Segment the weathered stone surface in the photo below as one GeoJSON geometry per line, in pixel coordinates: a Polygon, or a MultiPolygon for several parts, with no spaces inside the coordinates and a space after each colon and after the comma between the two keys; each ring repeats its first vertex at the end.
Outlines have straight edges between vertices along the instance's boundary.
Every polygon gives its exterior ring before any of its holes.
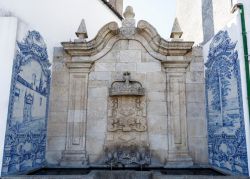
{"type": "Polygon", "coordinates": [[[129,40],[128,49],[131,50],[140,50],[140,51],[144,50],[141,43],[139,41],[129,40]]]}
{"type": "Polygon", "coordinates": [[[151,101],[153,102],[148,102],[148,110],[151,115],[158,115],[163,116],[167,114],[167,111],[166,102],[162,102],[158,101],[157,102],[155,101],[151,101]]]}
{"type": "Polygon", "coordinates": [[[91,98],[103,98],[107,97],[108,93],[108,91],[107,87],[99,87],[95,88],[89,88],[88,91],[88,97],[91,98]]]}
{"type": "Polygon", "coordinates": [[[202,62],[192,62],[190,65],[190,71],[199,71],[203,72],[204,70],[204,63],[202,62]]]}
{"type": "Polygon", "coordinates": [[[136,63],[117,63],[116,66],[116,71],[120,72],[118,71],[125,71],[123,72],[127,71],[131,71],[130,72],[136,71],[136,63]]]}
{"type": "Polygon", "coordinates": [[[58,112],[59,111],[55,112],[49,112],[49,120],[50,118],[49,123],[51,122],[54,123],[66,123],[67,119],[67,113],[66,111],[62,112],[58,112]]]}
{"type": "Polygon", "coordinates": [[[58,150],[56,151],[64,150],[65,148],[66,138],[64,137],[60,137],[48,136],[47,140],[47,144],[48,148],[47,146],[48,151],[54,151],[58,150]]]}
{"type": "Polygon", "coordinates": [[[52,100],[54,101],[53,105],[50,106],[50,111],[53,112],[65,112],[65,110],[67,110],[68,105],[68,101],[66,101],[58,99],[59,100],[52,100]]]}
{"type": "Polygon", "coordinates": [[[63,122],[58,123],[54,123],[50,122],[50,126],[49,124],[47,131],[48,129],[48,136],[59,137],[66,137],[66,135],[67,123],[61,123],[63,122]]]}
{"type": "Polygon", "coordinates": [[[162,102],[166,102],[166,92],[148,92],[148,101],[157,101],[160,102],[158,101],[162,102]]]}
{"type": "Polygon", "coordinates": [[[187,78],[186,80],[188,80],[185,82],[190,83],[204,83],[204,72],[202,71],[196,71],[192,72],[187,72],[187,78]]]}
{"type": "Polygon", "coordinates": [[[194,162],[197,164],[207,164],[208,162],[208,148],[206,146],[207,142],[207,138],[205,137],[193,137],[189,139],[190,141],[190,149],[191,153],[190,153],[193,158],[194,158],[194,162]]]}
{"type": "MultiPolygon", "coordinates": [[[[103,145],[104,145],[105,138],[104,137],[106,136],[103,136],[103,132],[91,132],[93,133],[88,132],[87,139],[87,141],[85,141],[89,144],[87,146],[87,150],[89,155],[98,155],[100,157],[101,157],[100,155],[103,151],[104,149],[103,145]]],[[[94,161],[92,160],[90,159],[90,161],[94,161]]]]}
{"type": "Polygon", "coordinates": [[[143,63],[137,64],[137,72],[142,73],[151,72],[155,72],[159,71],[160,73],[161,69],[161,64],[158,62],[159,63],[155,62],[150,62],[146,63],[143,63]]]}
{"type": "Polygon", "coordinates": [[[102,59],[102,63],[113,63],[117,62],[117,61],[120,57],[120,51],[117,49],[120,49],[120,46],[121,42],[124,42],[122,41],[117,42],[114,46],[113,49],[115,48],[118,50],[114,50],[106,54],[102,59]]]}
{"type": "Polygon", "coordinates": [[[62,157],[62,153],[57,150],[50,150],[46,152],[46,157],[47,163],[51,166],[58,165],[58,164],[60,161],[62,157]]]}
{"type": "Polygon", "coordinates": [[[149,113],[148,118],[148,127],[150,132],[151,130],[151,134],[157,134],[166,135],[168,134],[167,125],[167,116],[154,115],[150,115],[149,113]]]}
{"type": "Polygon", "coordinates": [[[168,143],[167,135],[155,134],[151,134],[150,136],[149,134],[150,144],[152,148],[152,150],[166,150],[168,148],[168,144],[167,141],[168,143]]]}
{"type": "Polygon", "coordinates": [[[120,58],[118,62],[124,63],[125,61],[125,63],[128,62],[132,62],[136,63],[139,62],[137,63],[141,62],[141,51],[139,50],[123,50],[121,51],[120,52],[120,58]]]}
{"type": "Polygon", "coordinates": [[[205,104],[200,102],[189,102],[187,106],[187,117],[190,118],[194,117],[195,118],[199,117],[204,118],[205,118],[205,104]]]}
{"type": "Polygon", "coordinates": [[[95,66],[95,71],[107,72],[111,71],[115,71],[115,64],[113,63],[96,63],[95,66]]]}
{"type": "Polygon", "coordinates": [[[90,72],[89,79],[91,81],[96,80],[100,80],[100,81],[104,80],[109,81],[111,80],[110,74],[112,73],[108,72],[92,72],[91,74],[90,72]]]}
{"type": "Polygon", "coordinates": [[[187,100],[188,104],[190,101],[191,103],[194,102],[205,102],[205,84],[201,83],[197,83],[199,84],[187,84],[186,88],[187,100]]]}

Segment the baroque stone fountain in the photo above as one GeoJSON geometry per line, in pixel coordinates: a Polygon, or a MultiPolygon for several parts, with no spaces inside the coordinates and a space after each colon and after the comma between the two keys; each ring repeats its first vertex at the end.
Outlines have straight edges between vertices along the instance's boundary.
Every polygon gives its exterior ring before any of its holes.
{"type": "MultiPolygon", "coordinates": [[[[136,27],[132,6],[125,9],[121,28],[116,22],[110,22],[100,29],[96,37],[90,41],[86,41],[86,28],[80,28],[78,34],[83,34],[73,42],[62,42],[62,47],[55,55],[54,59],[51,95],[54,99],[60,95],[60,100],[52,100],[50,115],[52,119],[48,122],[48,126],[62,126],[55,135],[52,130],[48,132],[49,140],[48,144],[47,157],[52,166],[83,168],[94,167],[128,167],[137,168],[143,166],[153,167],[192,166],[194,155],[190,155],[189,148],[193,154],[207,147],[205,143],[200,146],[194,145],[190,149],[188,144],[194,140],[188,140],[186,89],[186,72],[193,57],[191,54],[193,42],[182,41],[181,39],[174,39],[167,41],[160,37],[154,27],[144,20],[139,21],[136,27]]],[[[194,160],[201,161],[203,157],[199,156],[194,160]]],[[[194,126],[190,123],[190,130],[194,126]]],[[[84,27],[84,23],[80,25],[84,27]]]]}

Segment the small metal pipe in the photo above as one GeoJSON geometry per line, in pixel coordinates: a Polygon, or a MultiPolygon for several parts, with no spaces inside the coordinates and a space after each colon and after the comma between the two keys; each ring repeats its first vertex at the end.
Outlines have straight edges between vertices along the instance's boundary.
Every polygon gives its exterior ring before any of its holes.
{"type": "Polygon", "coordinates": [[[235,4],[231,12],[233,13],[238,9],[239,9],[241,18],[241,20],[242,35],[243,43],[244,54],[245,68],[246,77],[247,93],[247,97],[248,107],[249,117],[250,115],[250,81],[249,66],[248,55],[249,57],[248,50],[247,36],[245,20],[244,7],[242,3],[237,3],[239,4],[235,4]]]}

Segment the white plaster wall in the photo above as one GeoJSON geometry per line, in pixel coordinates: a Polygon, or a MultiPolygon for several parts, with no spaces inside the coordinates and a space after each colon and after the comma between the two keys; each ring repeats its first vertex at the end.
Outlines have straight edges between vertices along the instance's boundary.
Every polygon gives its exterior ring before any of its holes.
{"type": "Polygon", "coordinates": [[[100,1],[102,0],[65,0],[43,0],[41,4],[37,1],[31,0],[22,0],[20,3],[20,0],[0,0],[0,8],[4,9],[11,12],[15,16],[26,22],[32,27],[38,31],[44,38],[48,48],[49,58],[52,62],[53,47],[60,46],[60,42],[65,41],[73,40],[77,37],[74,35],[77,30],[82,18],[84,17],[87,28],[89,39],[91,39],[96,35],[98,30],[104,25],[108,22],[113,21],[120,22],[120,20],[112,13],[109,8],[100,1]]]}
{"type": "MultiPolygon", "coordinates": [[[[245,20],[247,33],[248,47],[248,51],[250,54],[250,0],[240,0],[242,1],[244,5],[245,15],[245,20]]],[[[249,57],[249,54],[248,55],[249,57]]]]}
{"type": "MultiPolygon", "coordinates": [[[[231,4],[231,0],[224,0],[222,4],[222,2],[217,0],[213,0],[214,12],[214,23],[215,33],[216,33],[220,30],[234,18],[234,14],[231,13],[232,8],[231,4]]],[[[249,36],[250,30],[250,1],[248,0],[233,0],[233,5],[238,4],[236,3],[241,3],[244,5],[245,17],[245,21],[247,33],[248,45],[248,51],[250,51],[250,34],[249,36]]]]}
{"type": "Polygon", "coordinates": [[[187,0],[176,0],[176,8],[177,6],[176,13],[176,17],[178,18],[182,31],[184,32],[182,37],[184,40],[195,41],[196,44],[202,43],[203,39],[202,19],[202,7],[201,0],[191,0],[193,1],[187,0]]]}
{"type": "Polygon", "coordinates": [[[234,18],[229,21],[227,25],[224,26],[223,30],[227,29],[229,32],[230,37],[234,40],[232,41],[237,41],[237,45],[236,48],[238,48],[238,52],[240,65],[240,73],[241,79],[242,93],[243,105],[244,117],[246,141],[247,149],[248,165],[248,169],[250,172],[250,139],[249,134],[250,136],[249,125],[249,118],[247,93],[246,80],[245,63],[244,56],[243,43],[242,36],[241,21],[239,11],[238,11],[234,13],[234,18]],[[238,27],[233,27],[236,25],[238,25],[238,27]]]}
{"type": "Polygon", "coordinates": [[[17,27],[17,18],[11,17],[0,17],[0,40],[1,38],[0,45],[0,77],[1,85],[0,92],[1,96],[0,101],[0,151],[0,176],[1,174],[2,164],[3,158],[4,140],[5,136],[6,126],[8,111],[10,88],[12,72],[12,66],[15,53],[15,46],[17,27]]]}
{"type": "Polygon", "coordinates": [[[219,0],[213,0],[213,10],[214,24],[214,28],[215,34],[223,28],[234,16],[231,12],[232,7],[231,4],[231,0],[223,0],[217,1],[219,0]]]}
{"type": "MultiPolygon", "coordinates": [[[[196,45],[203,42],[202,11],[202,7],[201,0],[194,0],[191,2],[188,0],[177,0],[176,18],[177,17],[178,17],[180,25],[183,31],[184,32],[183,37],[184,40],[188,40],[195,41],[196,45]]],[[[214,0],[212,1],[213,5],[213,9],[214,27],[215,34],[234,18],[234,16],[231,12],[232,7],[231,4],[231,0],[214,0]]],[[[250,1],[248,0],[233,0],[233,4],[240,3],[244,3],[246,25],[248,40],[248,44],[250,44],[250,1]]],[[[248,45],[249,51],[250,49],[249,45],[248,45]]]]}
{"type": "MultiPolygon", "coordinates": [[[[243,60],[241,60],[241,71],[242,83],[243,95],[243,99],[246,99],[243,101],[244,105],[244,113],[245,123],[246,137],[247,145],[248,161],[249,163],[250,161],[250,132],[249,115],[249,111],[248,113],[249,108],[247,102],[247,94],[245,70],[245,64],[243,60]]],[[[246,29],[247,33],[248,51],[248,57],[250,58],[249,54],[250,52],[250,1],[248,0],[234,0],[235,2],[233,3],[243,3],[244,7],[246,29]]],[[[241,27],[240,26],[238,33],[238,37],[240,45],[241,54],[244,54],[243,53],[243,46],[242,37],[241,32],[242,34],[241,27]]],[[[240,21],[240,18],[239,11],[235,13],[238,14],[238,21],[240,21]]],[[[248,170],[250,171],[250,165],[248,162],[248,170]]],[[[241,55],[241,58],[243,59],[245,58],[241,55]]]]}
{"type": "MultiPolygon", "coordinates": [[[[215,34],[220,30],[226,26],[228,24],[230,24],[230,22],[235,16],[235,15],[231,13],[232,7],[234,6],[231,6],[231,0],[223,0],[217,1],[219,0],[213,0],[213,5],[214,11],[213,15],[214,17],[214,24],[215,34]]],[[[247,33],[248,43],[248,49],[250,52],[250,34],[249,36],[250,30],[250,1],[248,0],[233,0],[233,5],[238,4],[236,3],[241,3],[244,5],[245,17],[245,21],[247,33]]],[[[241,25],[240,23],[239,26],[241,25]]],[[[240,32],[241,34],[241,31],[240,32]]]]}

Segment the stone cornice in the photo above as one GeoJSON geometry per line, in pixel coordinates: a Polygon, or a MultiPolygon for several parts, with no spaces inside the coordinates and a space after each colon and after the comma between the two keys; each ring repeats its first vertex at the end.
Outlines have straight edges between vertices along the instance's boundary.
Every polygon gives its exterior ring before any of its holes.
{"type": "Polygon", "coordinates": [[[137,29],[138,33],[145,38],[148,42],[150,46],[154,51],[166,56],[182,56],[192,50],[192,45],[193,47],[194,42],[186,41],[167,41],[165,40],[161,37],[160,36],[155,28],[150,24],[146,21],[142,20],[138,22],[137,29]]]}
{"type": "Polygon", "coordinates": [[[61,43],[65,51],[72,56],[91,56],[96,54],[102,50],[106,45],[111,38],[115,36],[119,33],[119,28],[117,23],[115,22],[110,22],[101,28],[94,39],[90,41],[86,42],[63,42],[61,43]]]}
{"type": "Polygon", "coordinates": [[[191,59],[190,58],[186,58],[181,56],[180,57],[174,56],[176,57],[169,58],[168,60],[164,61],[161,62],[163,67],[164,67],[166,72],[175,72],[173,73],[181,72],[185,72],[191,61],[191,59]]]}
{"type": "Polygon", "coordinates": [[[70,71],[70,72],[74,72],[79,73],[79,72],[83,73],[87,73],[89,72],[91,68],[93,63],[92,62],[82,61],[68,61],[67,60],[66,65],[70,71]]]}
{"type": "Polygon", "coordinates": [[[167,41],[160,37],[160,36],[152,25],[145,21],[141,20],[138,24],[136,29],[136,33],[130,37],[125,37],[121,34],[117,22],[111,22],[107,24],[101,29],[93,40],[86,42],[62,42],[62,46],[67,53],[72,56],[82,56],[89,57],[89,60],[94,61],[100,57],[106,54],[113,46],[116,42],[123,39],[132,40],[136,40],[140,42],[150,54],[160,61],[164,60],[166,56],[183,56],[192,50],[193,42],[179,41],[167,41]]]}
{"type": "Polygon", "coordinates": [[[177,60],[172,60],[170,61],[166,61],[162,62],[163,67],[166,68],[187,68],[191,61],[187,60],[181,60],[183,61],[177,60]]]}

